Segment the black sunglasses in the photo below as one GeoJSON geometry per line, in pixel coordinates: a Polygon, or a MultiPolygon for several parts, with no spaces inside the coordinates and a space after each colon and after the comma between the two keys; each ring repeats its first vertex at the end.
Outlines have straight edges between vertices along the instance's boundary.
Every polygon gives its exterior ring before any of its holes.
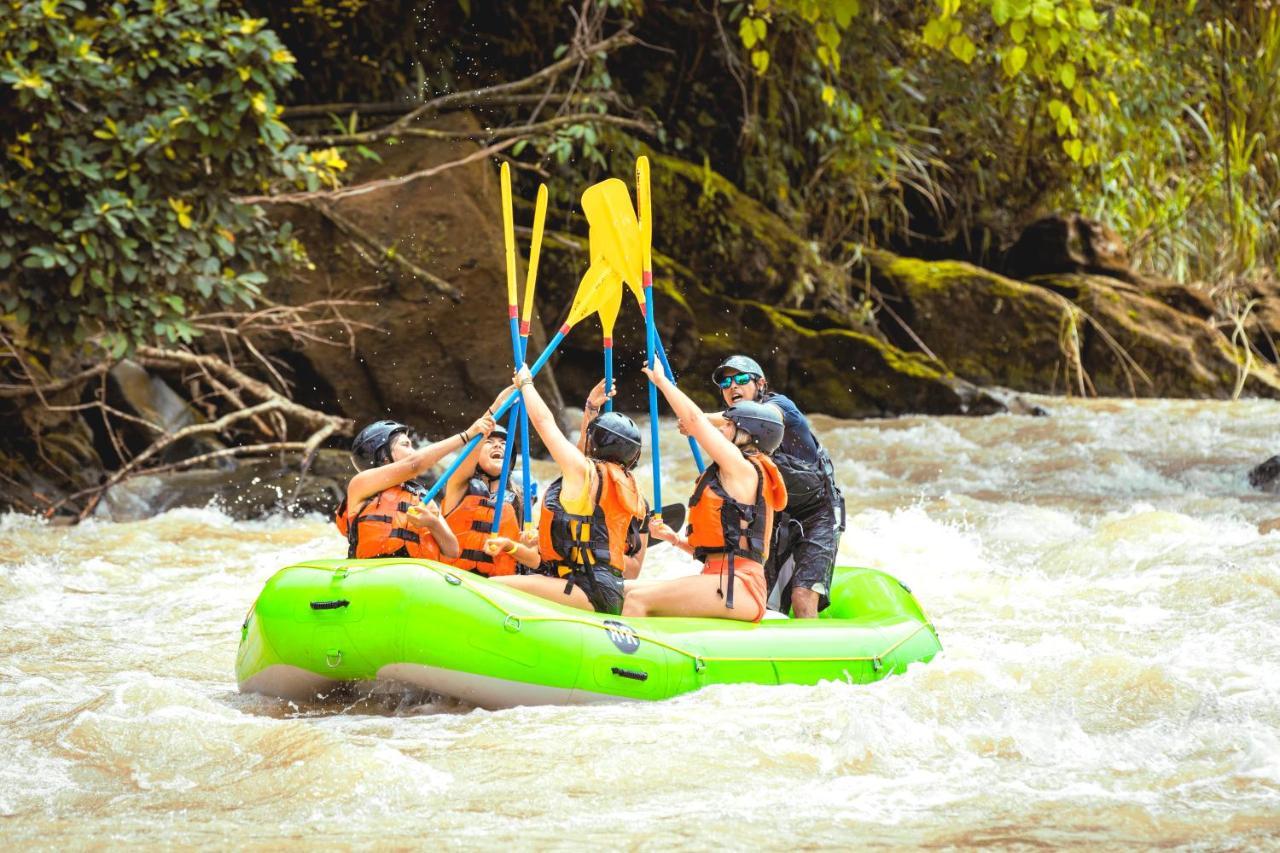
{"type": "Polygon", "coordinates": [[[730,376],[725,376],[717,380],[717,383],[721,389],[727,389],[734,384],[741,386],[748,384],[753,381],[755,377],[748,373],[740,373],[730,376]]]}

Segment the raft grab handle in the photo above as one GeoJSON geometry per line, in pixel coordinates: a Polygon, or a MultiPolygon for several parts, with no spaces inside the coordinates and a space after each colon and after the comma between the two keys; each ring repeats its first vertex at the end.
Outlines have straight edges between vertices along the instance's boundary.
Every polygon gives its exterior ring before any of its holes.
{"type": "Polygon", "coordinates": [[[614,675],[642,682],[648,680],[648,673],[643,671],[624,669],[616,666],[611,668],[611,671],[614,675]]]}
{"type": "Polygon", "coordinates": [[[347,607],[350,605],[350,601],[346,599],[336,599],[338,600],[318,601],[314,601],[310,602],[310,608],[315,611],[326,610],[333,610],[347,607]]]}

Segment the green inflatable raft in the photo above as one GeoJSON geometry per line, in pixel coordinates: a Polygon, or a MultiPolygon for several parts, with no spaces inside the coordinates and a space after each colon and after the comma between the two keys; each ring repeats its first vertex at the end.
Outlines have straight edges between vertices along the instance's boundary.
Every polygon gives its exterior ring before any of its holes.
{"type": "Polygon", "coordinates": [[[811,685],[827,679],[866,684],[933,658],[941,648],[936,632],[908,588],[887,574],[866,568],[837,568],[831,605],[818,620],[765,619],[760,625],[720,619],[609,616],[581,611],[538,598],[444,564],[408,559],[314,561],[282,569],[268,581],[242,626],[236,669],[240,690],[293,699],[311,699],[344,682],[398,681],[489,709],[536,704],[575,704],[626,699],[662,700],[714,684],[738,683],[811,685]]]}

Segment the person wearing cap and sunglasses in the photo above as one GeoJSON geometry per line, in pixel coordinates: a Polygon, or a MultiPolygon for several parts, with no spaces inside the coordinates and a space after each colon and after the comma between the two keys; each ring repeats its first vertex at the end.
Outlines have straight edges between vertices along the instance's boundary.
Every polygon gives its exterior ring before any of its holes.
{"type": "Polygon", "coordinates": [[[528,367],[522,367],[515,377],[532,426],[563,473],[548,488],[543,497],[539,525],[539,549],[542,563],[538,574],[520,574],[492,578],[495,582],[511,585],[535,595],[580,609],[616,615],[622,612],[625,592],[624,577],[634,577],[643,561],[648,540],[640,534],[649,510],[632,473],[643,449],[640,430],[629,417],[615,411],[592,416],[601,387],[597,385],[584,415],[584,445],[576,446],[561,431],[555,417],[534,386],[528,367]]]}
{"type": "Polygon", "coordinates": [[[771,591],[770,604],[783,612],[791,609],[797,618],[813,618],[827,606],[840,535],[845,527],[844,498],[834,478],[834,464],[813,433],[807,418],[791,399],[770,389],[762,367],[753,359],[741,354],[728,357],[711,375],[726,405],[731,407],[748,401],[770,405],[780,412],[786,429],[779,447],[772,455],[788,489],[788,505],[777,519],[774,546],[765,568],[771,591]]]}

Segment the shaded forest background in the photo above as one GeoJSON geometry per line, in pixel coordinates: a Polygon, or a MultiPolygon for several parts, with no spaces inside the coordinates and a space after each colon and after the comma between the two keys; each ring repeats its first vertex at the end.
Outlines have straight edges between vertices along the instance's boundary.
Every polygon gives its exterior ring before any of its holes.
{"type": "MultiPolygon", "coordinates": [[[[849,417],[914,412],[995,412],[1013,404],[1007,392],[1197,396],[1280,395],[1274,338],[1280,328],[1275,272],[1280,254],[1280,10],[1275,3],[1133,2],[1078,0],[527,2],[308,0],[301,2],[5,2],[0,9],[0,411],[13,426],[0,441],[1,504],[48,515],[87,516],[113,487],[139,477],[231,468],[274,477],[296,502],[324,447],[341,447],[356,421],[392,414],[431,432],[457,429],[509,373],[494,162],[505,159],[517,169],[518,221],[527,224],[538,180],[553,194],[538,305],[543,324],[555,327],[587,260],[577,195],[604,176],[628,176],[638,153],[654,157],[659,312],[675,365],[701,393],[705,370],[729,350],[754,350],[808,409],[849,417]]],[[[598,337],[578,332],[545,387],[577,399],[598,374],[598,337]]],[[[634,315],[618,334],[639,351],[634,315]]]]}

